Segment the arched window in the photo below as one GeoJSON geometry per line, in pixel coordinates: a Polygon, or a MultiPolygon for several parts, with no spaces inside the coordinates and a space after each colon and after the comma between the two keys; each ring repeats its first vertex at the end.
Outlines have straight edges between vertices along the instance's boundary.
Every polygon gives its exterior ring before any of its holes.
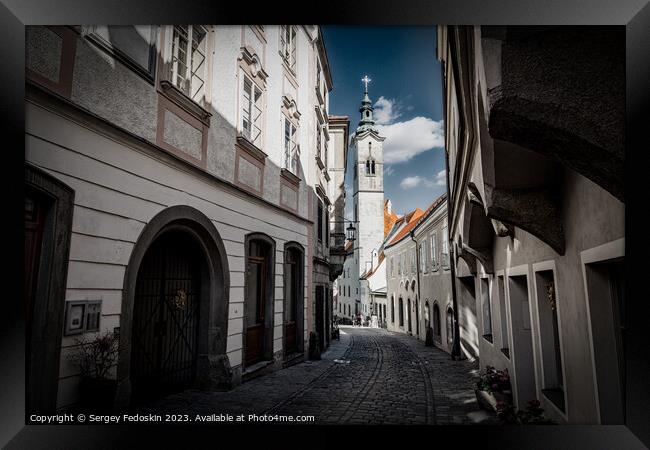
{"type": "Polygon", "coordinates": [[[451,307],[450,306],[447,310],[446,324],[447,326],[447,344],[449,349],[451,349],[453,344],[454,335],[453,322],[453,311],[451,307]]]}
{"type": "Polygon", "coordinates": [[[403,327],[404,325],[404,313],[403,304],[403,300],[400,296],[399,301],[399,326],[403,327]]]}
{"type": "Polygon", "coordinates": [[[433,309],[433,329],[434,339],[440,343],[441,337],[440,314],[440,310],[438,305],[439,304],[435,303],[433,309]]]}

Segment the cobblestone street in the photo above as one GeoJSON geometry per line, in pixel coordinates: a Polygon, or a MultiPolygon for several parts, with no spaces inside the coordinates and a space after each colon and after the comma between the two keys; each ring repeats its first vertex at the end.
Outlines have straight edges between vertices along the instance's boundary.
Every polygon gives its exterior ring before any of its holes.
{"type": "Polygon", "coordinates": [[[449,355],[409,336],[388,332],[382,329],[341,327],[341,340],[333,342],[320,361],[307,361],[247,382],[228,392],[212,392],[189,390],[166,397],[142,409],[142,412],[200,415],[221,414],[241,414],[314,415],[315,423],[358,424],[450,424],[491,422],[495,419],[479,409],[473,390],[477,369],[476,364],[468,361],[452,361],[449,355]]]}

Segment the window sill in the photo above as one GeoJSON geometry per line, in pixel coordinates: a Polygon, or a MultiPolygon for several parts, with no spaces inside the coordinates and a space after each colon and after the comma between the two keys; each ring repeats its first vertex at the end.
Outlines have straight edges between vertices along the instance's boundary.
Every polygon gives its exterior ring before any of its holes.
{"type": "Polygon", "coordinates": [[[301,179],[296,175],[289,170],[285,168],[281,168],[281,176],[286,180],[293,184],[293,185],[298,186],[300,183],[301,179]]]}
{"type": "Polygon", "coordinates": [[[203,108],[200,104],[189,98],[186,94],[181,91],[168,80],[162,80],[160,83],[161,91],[163,95],[205,124],[209,126],[209,118],[213,115],[203,108]]]}
{"type": "Polygon", "coordinates": [[[267,157],[267,154],[261,150],[261,149],[251,142],[245,137],[239,133],[236,139],[238,145],[254,158],[258,160],[263,164],[264,164],[267,157]]]}
{"type": "Polygon", "coordinates": [[[565,413],[565,400],[564,391],[560,388],[553,388],[549,389],[542,389],[542,394],[562,412],[565,413]]]}

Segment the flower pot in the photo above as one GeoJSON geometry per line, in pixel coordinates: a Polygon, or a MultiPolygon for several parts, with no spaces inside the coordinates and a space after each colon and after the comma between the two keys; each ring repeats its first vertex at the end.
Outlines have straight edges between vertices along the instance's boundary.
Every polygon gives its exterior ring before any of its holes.
{"type": "Polygon", "coordinates": [[[497,401],[492,393],[484,390],[475,389],[475,393],[477,401],[480,407],[485,410],[492,411],[496,411],[496,405],[497,401]]]}
{"type": "Polygon", "coordinates": [[[113,407],[117,385],[117,381],[112,379],[88,377],[84,377],[81,382],[80,388],[81,394],[81,405],[85,408],[95,411],[110,411],[113,407]]]}
{"type": "Polygon", "coordinates": [[[500,392],[497,391],[493,392],[483,390],[475,389],[475,392],[478,404],[483,409],[496,412],[497,410],[497,402],[503,402],[507,404],[511,404],[512,403],[510,391],[506,391],[500,392]]]}

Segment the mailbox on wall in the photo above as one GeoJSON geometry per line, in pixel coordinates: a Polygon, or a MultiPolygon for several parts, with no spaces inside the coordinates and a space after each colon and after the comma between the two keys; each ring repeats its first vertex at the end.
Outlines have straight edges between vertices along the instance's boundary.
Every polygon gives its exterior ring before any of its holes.
{"type": "Polygon", "coordinates": [[[87,332],[99,331],[101,311],[101,300],[80,300],[76,301],[66,301],[66,315],[64,335],[68,336],[80,334],[87,332]]]}

